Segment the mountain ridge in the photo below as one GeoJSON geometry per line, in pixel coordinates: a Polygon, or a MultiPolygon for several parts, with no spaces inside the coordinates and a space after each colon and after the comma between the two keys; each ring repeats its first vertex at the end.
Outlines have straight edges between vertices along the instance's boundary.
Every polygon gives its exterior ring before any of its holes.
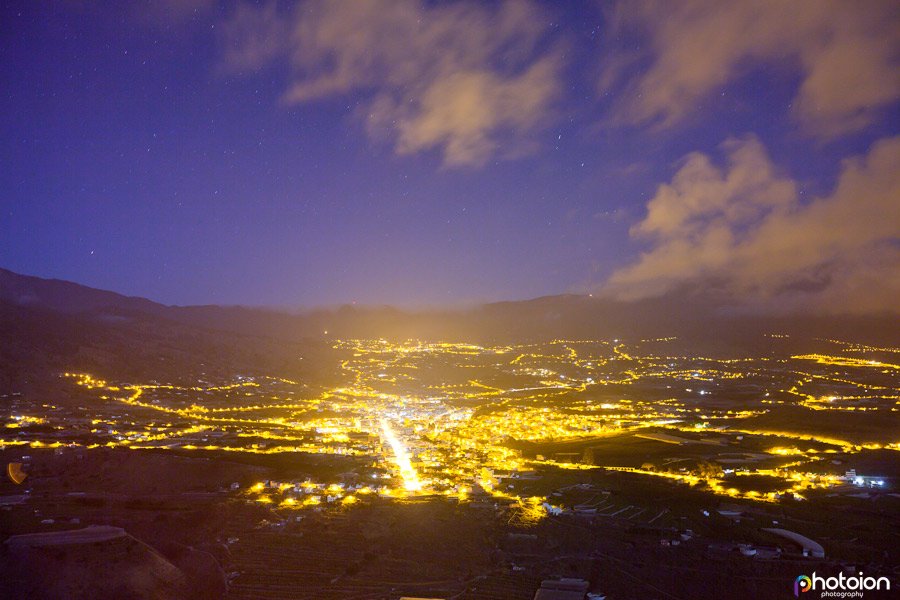
{"type": "Polygon", "coordinates": [[[32,277],[0,268],[0,300],[11,306],[38,308],[95,321],[149,317],[191,327],[295,342],[310,338],[323,339],[362,337],[397,339],[416,338],[482,342],[492,342],[557,339],[591,339],[684,336],[694,339],[707,337],[733,341],[766,333],[806,335],[813,337],[846,336],[864,342],[897,341],[900,316],[891,314],[866,316],[777,315],[731,313],[727,305],[698,290],[685,290],[676,295],[628,302],[575,294],[544,296],[532,299],[501,301],[460,309],[406,310],[389,306],[343,306],[292,312],[262,307],[206,305],[174,306],[61,280],[32,277]]]}

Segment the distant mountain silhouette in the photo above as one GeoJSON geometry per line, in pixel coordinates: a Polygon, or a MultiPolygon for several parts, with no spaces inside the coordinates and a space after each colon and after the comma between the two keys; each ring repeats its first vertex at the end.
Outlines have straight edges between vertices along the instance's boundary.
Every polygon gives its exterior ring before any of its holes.
{"type": "Polygon", "coordinates": [[[64,281],[41,279],[0,269],[0,301],[6,303],[8,312],[13,307],[54,312],[97,324],[132,319],[164,320],[169,328],[179,326],[292,342],[357,337],[411,338],[467,341],[482,343],[562,339],[621,339],[631,341],[651,337],[678,336],[694,348],[753,347],[763,333],[782,333],[808,337],[831,337],[870,343],[896,343],[900,334],[900,318],[896,315],[865,316],[763,315],[732,314],[724,303],[700,290],[686,290],[660,298],[630,302],[572,294],[543,297],[529,300],[500,302],[463,309],[408,311],[386,306],[378,307],[345,306],[294,313],[263,308],[224,306],[167,306],[142,298],[129,297],[64,281]]]}
{"type": "Polygon", "coordinates": [[[46,279],[18,274],[0,267],[0,299],[21,306],[36,306],[66,313],[76,313],[101,310],[115,310],[129,312],[141,312],[149,314],[157,314],[165,309],[165,306],[143,298],[129,297],[113,292],[95,289],[75,283],[56,279],[46,279]]]}
{"type": "Polygon", "coordinates": [[[125,296],[114,292],[92,288],[71,282],[54,279],[46,279],[18,274],[8,270],[0,269],[0,301],[19,307],[49,310],[67,315],[76,315],[107,322],[136,317],[155,317],[194,326],[250,335],[273,335],[280,338],[295,340],[302,337],[296,316],[260,308],[226,307],[212,305],[182,307],[165,305],[143,298],[125,296]]]}
{"type": "MultiPolygon", "coordinates": [[[[152,379],[189,383],[199,379],[233,378],[237,374],[258,375],[274,373],[311,382],[328,381],[335,376],[337,364],[331,345],[322,339],[308,339],[292,334],[267,336],[263,323],[272,331],[275,321],[266,321],[269,311],[212,307],[185,308],[170,307],[140,298],[132,298],[67,282],[34,278],[0,270],[0,395],[37,386],[33,393],[56,393],[51,384],[49,391],[40,387],[65,371],[86,371],[98,376],[122,379],[152,379]],[[257,322],[244,315],[257,315],[257,322]]],[[[277,321],[293,325],[295,317],[278,314],[277,321]]]]}

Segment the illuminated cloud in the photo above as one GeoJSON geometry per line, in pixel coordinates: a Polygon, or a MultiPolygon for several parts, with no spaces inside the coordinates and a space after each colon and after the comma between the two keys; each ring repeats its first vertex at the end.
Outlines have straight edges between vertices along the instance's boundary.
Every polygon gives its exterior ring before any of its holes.
{"type": "Polygon", "coordinates": [[[224,58],[230,68],[238,70],[258,68],[280,57],[289,63],[292,77],[282,99],[290,105],[340,97],[364,99],[359,111],[371,136],[389,139],[399,154],[438,149],[446,166],[482,165],[491,158],[515,156],[531,148],[529,135],[545,121],[558,94],[561,53],[548,45],[545,37],[548,20],[530,2],[510,1],[489,7],[465,2],[430,4],[415,0],[388,2],[362,0],[351,2],[310,1],[285,14],[273,5],[258,7],[240,6],[224,26],[224,58]]]}
{"type": "Polygon", "coordinates": [[[262,67],[288,50],[289,22],[278,12],[276,3],[272,2],[261,7],[242,3],[236,5],[234,12],[229,20],[222,24],[224,61],[226,69],[237,71],[254,70],[262,67]]]}
{"type": "Polygon", "coordinates": [[[721,146],[727,158],[725,166],[717,166],[709,156],[697,153],[689,155],[670,183],[661,185],[647,205],[646,217],[630,229],[632,236],[649,244],[649,249],[633,264],[613,273],[604,289],[623,300],[661,295],[690,284],[723,290],[740,303],[765,309],[849,312],[897,311],[900,304],[900,136],[876,142],[866,156],[845,160],[835,187],[829,195],[804,201],[795,182],[777,171],[757,138],[730,139],[721,146]]]}
{"type": "Polygon", "coordinates": [[[613,112],[613,123],[669,127],[697,113],[698,105],[741,75],[761,66],[799,73],[799,86],[790,111],[809,133],[825,139],[864,128],[890,105],[900,99],[900,12],[893,0],[875,0],[863,3],[837,0],[758,0],[750,2],[723,2],[719,0],[690,0],[682,2],[648,1],[621,3],[612,14],[608,39],[636,39],[644,52],[619,52],[609,58],[600,83],[601,90],[616,93],[618,100],[613,112]]]}

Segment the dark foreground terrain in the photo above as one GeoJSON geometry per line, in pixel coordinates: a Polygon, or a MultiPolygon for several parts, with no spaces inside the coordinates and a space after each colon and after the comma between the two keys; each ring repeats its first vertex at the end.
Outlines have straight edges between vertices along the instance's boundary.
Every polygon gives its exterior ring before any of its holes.
{"type": "Polygon", "coordinates": [[[398,598],[402,596],[470,598],[532,598],[543,578],[576,577],[590,581],[593,590],[615,598],[788,598],[796,574],[853,568],[896,577],[900,499],[887,494],[872,498],[824,498],[803,503],[731,504],[708,492],[609,471],[572,473],[549,470],[531,485],[553,487],[561,503],[578,503],[586,508],[532,522],[495,499],[474,497],[464,502],[428,497],[394,500],[376,497],[351,507],[334,502],[300,510],[257,501],[240,490],[253,483],[335,472],[334,466],[308,459],[297,466],[265,456],[237,463],[228,456],[183,456],[170,452],[93,449],[14,449],[3,450],[3,462],[21,460],[26,451],[34,467],[26,484],[2,483],[0,515],[4,593],[11,598],[65,597],[80,590],[88,597],[227,598],[398,598]],[[91,524],[123,528],[128,539],[23,551],[7,541],[19,533],[79,530],[91,524]],[[802,557],[800,548],[760,530],[773,524],[818,535],[826,550],[825,559],[802,557]],[[737,545],[750,543],[761,551],[755,556],[744,556],[737,545]]]}

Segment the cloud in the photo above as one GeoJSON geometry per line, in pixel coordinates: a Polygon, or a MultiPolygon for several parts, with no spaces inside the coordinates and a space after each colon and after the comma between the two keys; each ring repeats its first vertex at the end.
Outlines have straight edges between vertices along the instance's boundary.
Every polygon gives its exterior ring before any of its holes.
{"type": "Polygon", "coordinates": [[[364,98],[360,112],[371,136],[388,138],[402,155],[438,148],[446,166],[480,166],[491,158],[516,156],[531,147],[530,135],[547,121],[560,89],[561,51],[547,42],[548,21],[532,3],[511,0],[490,6],[461,2],[431,4],[418,0],[333,2],[314,0],[283,14],[274,4],[258,7],[243,5],[235,11],[224,28],[223,42],[225,63],[235,70],[257,69],[281,57],[291,66],[291,78],[282,100],[289,104],[307,103],[339,96],[364,98]]]}
{"type": "Polygon", "coordinates": [[[288,22],[278,10],[276,4],[272,2],[261,6],[256,6],[242,3],[237,4],[232,15],[220,28],[223,42],[224,68],[234,71],[256,70],[274,60],[289,48],[288,42],[290,30],[288,22]]]}
{"type": "Polygon", "coordinates": [[[650,245],[635,263],[614,272],[605,285],[605,291],[624,300],[661,295],[687,285],[708,286],[723,290],[741,304],[769,309],[859,313],[900,310],[900,136],[877,141],[865,156],[845,160],[832,194],[803,202],[796,183],[774,167],[761,143],[753,136],[725,141],[721,148],[727,158],[725,166],[717,166],[709,156],[697,153],[689,155],[670,183],[661,185],[647,205],[646,217],[630,229],[633,237],[650,245]]]}
{"type": "Polygon", "coordinates": [[[604,91],[624,85],[611,119],[617,124],[670,127],[695,113],[698,105],[716,91],[759,65],[798,71],[801,80],[792,107],[792,114],[809,133],[822,138],[830,138],[865,128],[900,97],[900,10],[892,0],[873,0],[863,4],[845,0],[757,0],[750,2],[723,2],[719,0],[688,0],[681,2],[647,0],[620,4],[610,13],[608,39],[629,39],[647,51],[643,54],[619,53],[610,57],[599,84],[604,91]]]}

